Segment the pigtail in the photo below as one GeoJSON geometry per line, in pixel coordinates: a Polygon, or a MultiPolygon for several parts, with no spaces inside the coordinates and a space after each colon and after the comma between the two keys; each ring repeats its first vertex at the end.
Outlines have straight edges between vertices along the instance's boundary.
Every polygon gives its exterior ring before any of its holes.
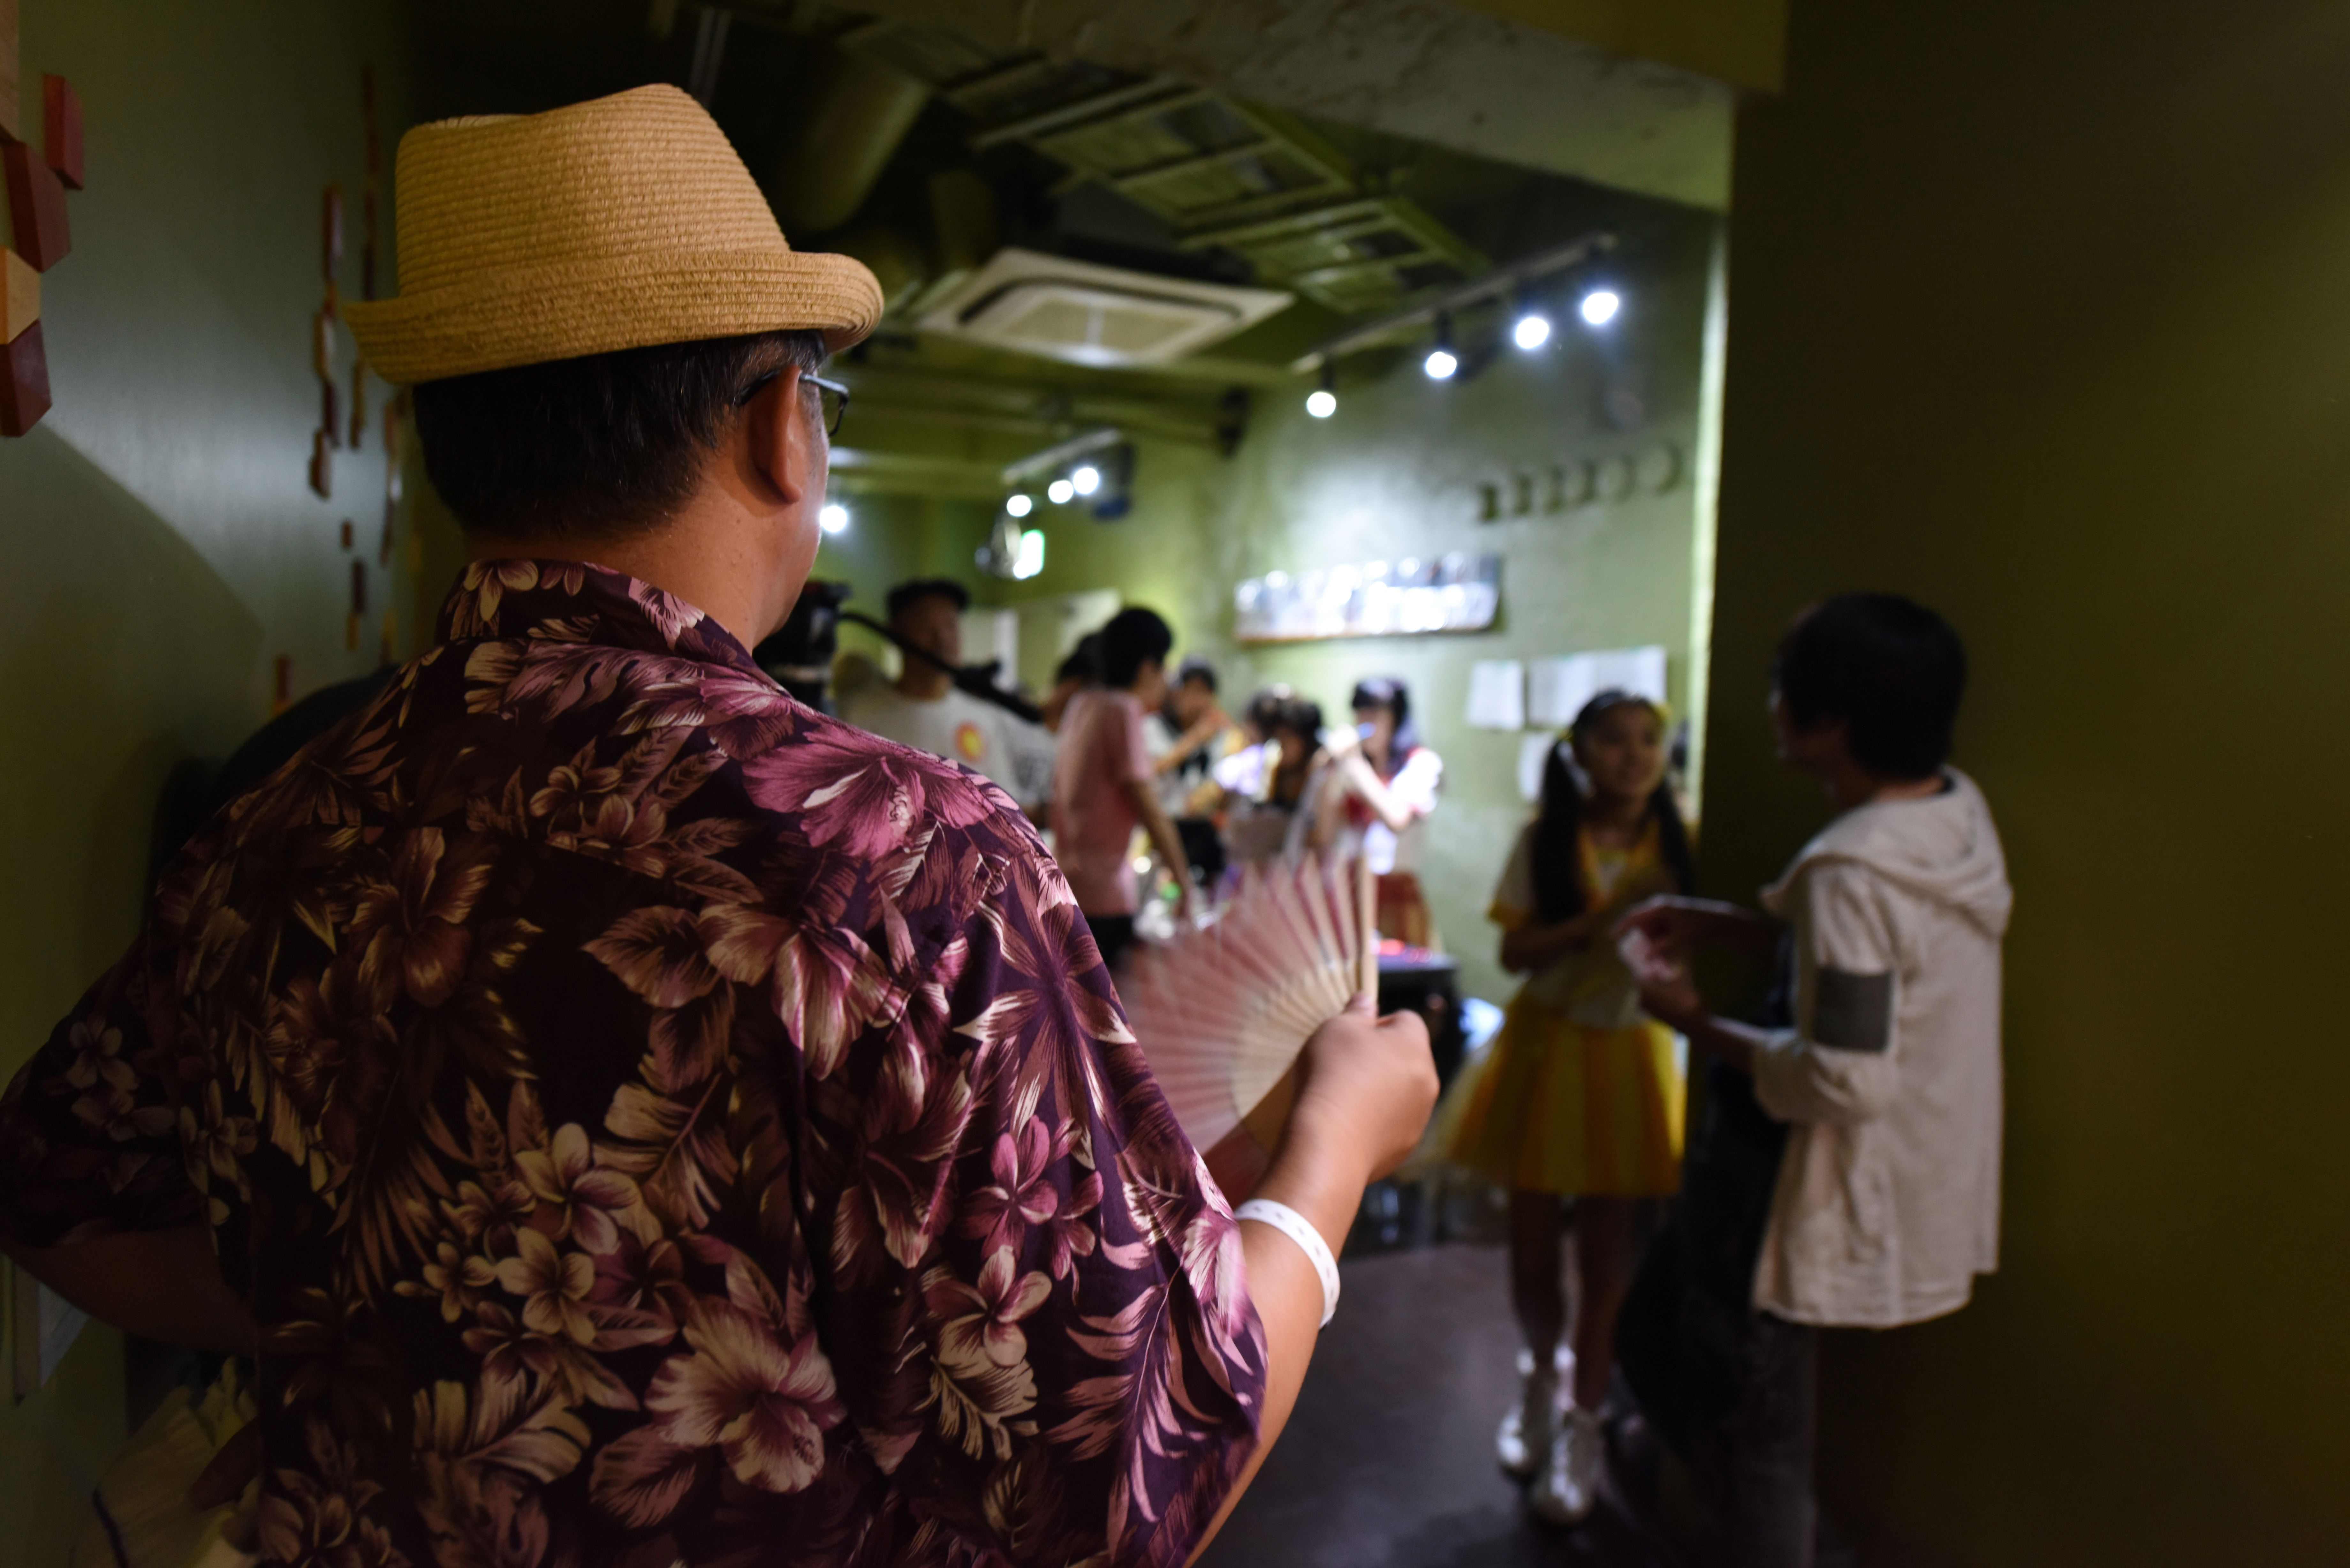
{"type": "Polygon", "coordinates": [[[1538,916],[1544,924],[1568,920],[1584,912],[1587,897],[1581,870],[1580,824],[1584,802],[1581,783],[1568,752],[1568,743],[1564,740],[1552,747],[1545,760],[1540,809],[1534,831],[1533,856],[1534,883],[1538,916]]]}
{"type": "Polygon", "coordinates": [[[1650,798],[1648,811],[1658,826],[1659,856],[1674,880],[1677,892],[1686,895],[1696,891],[1696,876],[1691,842],[1669,772],[1650,798]]]}

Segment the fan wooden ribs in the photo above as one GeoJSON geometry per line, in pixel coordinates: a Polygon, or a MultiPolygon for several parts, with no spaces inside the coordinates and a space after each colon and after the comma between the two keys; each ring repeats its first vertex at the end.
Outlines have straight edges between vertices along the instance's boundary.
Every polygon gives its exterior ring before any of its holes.
{"type": "Polygon", "coordinates": [[[1359,860],[1312,857],[1295,864],[1250,869],[1234,897],[1211,922],[1167,942],[1137,950],[1120,992],[1135,1033],[1176,1118],[1198,1148],[1210,1150],[1250,1117],[1290,1072],[1308,1037],[1362,992],[1376,992],[1378,940],[1367,867],[1359,860]]]}

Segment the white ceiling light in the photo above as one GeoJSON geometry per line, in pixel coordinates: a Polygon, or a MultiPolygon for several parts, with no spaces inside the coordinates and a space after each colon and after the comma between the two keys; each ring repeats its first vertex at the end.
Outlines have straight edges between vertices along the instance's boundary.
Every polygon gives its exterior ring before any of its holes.
{"type": "Polygon", "coordinates": [[[827,503],[819,511],[819,524],[823,533],[828,535],[837,535],[846,531],[851,523],[850,514],[846,506],[838,503],[827,503]]]}
{"type": "Polygon", "coordinates": [[[1048,501],[1056,505],[1067,504],[1074,497],[1075,490],[1071,482],[1065,477],[1051,481],[1046,492],[1048,501]]]}
{"type": "Polygon", "coordinates": [[[1621,296],[1613,289],[1596,288],[1586,294],[1579,304],[1579,314],[1586,323],[1594,327],[1604,327],[1617,317],[1622,306],[1621,296]]]}
{"type": "Polygon", "coordinates": [[[1012,494],[1004,504],[1005,513],[1014,518],[1024,518],[1033,511],[1034,501],[1030,496],[1024,493],[1012,494]]]}
{"type": "Polygon", "coordinates": [[[1328,419],[1335,413],[1337,404],[1335,394],[1327,389],[1318,388],[1308,394],[1305,403],[1305,410],[1309,416],[1317,419],[1328,419]]]}
{"type": "Polygon", "coordinates": [[[1547,317],[1537,311],[1528,311],[1518,318],[1513,328],[1513,341],[1519,349],[1529,352],[1541,348],[1552,336],[1552,326],[1547,317]]]}
{"type": "Polygon", "coordinates": [[[1459,369],[1459,361],[1452,350],[1451,319],[1449,312],[1438,314],[1436,320],[1436,344],[1423,361],[1423,371],[1429,379],[1440,381],[1451,379],[1459,369]]]}
{"type": "Polygon", "coordinates": [[[1043,572],[1045,560],[1045,536],[1041,529],[1031,528],[1021,533],[1013,565],[1013,577],[1021,580],[1034,578],[1043,572]]]}
{"type": "Polygon", "coordinates": [[[1090,496],[1096,493],[1101,486],[1102,477],[1098,469],[1090,465],[1084,465],[1076,469],[1070,476],[1070,482],[1077,496],[1090,496]]]}

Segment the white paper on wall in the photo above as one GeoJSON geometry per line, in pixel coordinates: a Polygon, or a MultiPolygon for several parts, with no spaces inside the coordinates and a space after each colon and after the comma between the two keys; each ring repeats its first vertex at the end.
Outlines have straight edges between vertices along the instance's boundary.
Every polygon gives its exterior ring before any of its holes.
{"type": "Polygon", "coordinates": [[[1590,652],[1534,660],[1527,671],[1526,714],[1536,726],[1554,729],[1565,726],[1594,694],[1611,688],[1621,689],[1661,703],[1666,698],[1667,652],[1661,645],[1590,652]]]}
{"type": "Polygon", "coordinates": [[[1471,666],[1466,720],[1473,727],[1502,731],[1522,731],[1525,722],[1525,682],[1523,664],[1517,660],[1479,660],[1471,666]]]}
{"type": "Polygon", "coordinates": [[[1547,759],[1558,738],[1546,732],[1523,735],[1517,766],[1517,781],[1522,799],[1530,804],[1539,801],[1547,759]]]}

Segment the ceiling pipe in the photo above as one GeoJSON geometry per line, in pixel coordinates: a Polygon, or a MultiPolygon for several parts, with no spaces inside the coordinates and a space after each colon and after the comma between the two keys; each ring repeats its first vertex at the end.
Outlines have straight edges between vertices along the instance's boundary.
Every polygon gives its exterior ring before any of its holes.
{"type": "Polygon", "coordinates": [[[771,163],[767,190],[785,234],[795,236],[836,231],[857,213],[931,97],[929,84],[872,56],[852,49],[827,47],[820,67],[802,73],[807,99],[791,142],[771,163]]]}

